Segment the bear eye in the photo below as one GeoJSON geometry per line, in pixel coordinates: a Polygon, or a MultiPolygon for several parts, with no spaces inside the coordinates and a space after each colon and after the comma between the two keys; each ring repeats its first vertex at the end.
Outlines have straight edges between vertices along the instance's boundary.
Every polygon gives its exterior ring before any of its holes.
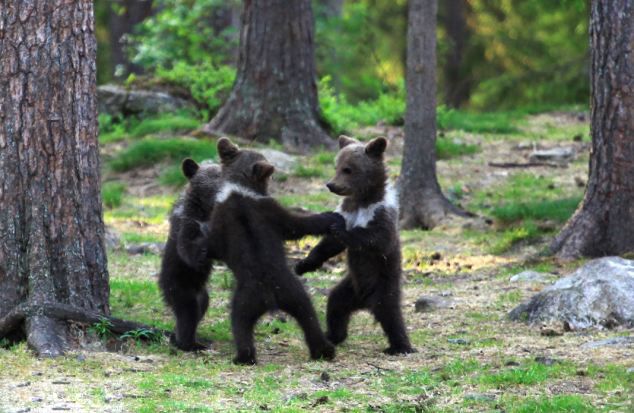
{"type": "Polygon", "coordinates": [[[345,174],[351,174],[352,172],[351,168],[347,167],[346,167],[342,169],[342,172],[345,174]]]}

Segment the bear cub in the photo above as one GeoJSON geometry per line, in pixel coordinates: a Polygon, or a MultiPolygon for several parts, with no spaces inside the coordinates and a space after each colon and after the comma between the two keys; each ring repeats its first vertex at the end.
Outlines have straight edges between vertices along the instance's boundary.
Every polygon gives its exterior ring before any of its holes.
{"type": "Polygon", "coordinates": [[[334,345],[346,340],[349,321],[353,312],[363,309],[369,310],[380,324],[389,342],[389,347],[383,351],[387,354],[401,354],[415,352],[408,337],[401,310],[401,255],[398,228],[398,200],[395,191],[387,185],[387,172],[382,158],[388,142],[380,136],[365,145],[342,135],[339,139],[340,150],[336,159],[336,175],[327,185],[330,191],[344,198],[337,210],[345,219],[345,225],[335,225],[327,236],[302,260],[294,267],[298,275],[318,269],[325,261],[347,249],[348,274],[329,294],[327,306],[327,337],[334,345]]]}
{"type": "Polygon", "coordinates": [[[215,258],[224,261],[232,271],[236,279],[231,306],[231,325],[237,352],[234,362],[238,364],[255,364],[254,327],[259,318],[268,311],[281,310],[295,318],[302,329],[312,359],[332,359],[335,354],[334,346],[326,339],[311,301],[302,284],[288,267],[284,245],[285,240],[298,239],[306,235],[325,235],[334,224],[343,225],[343,218],[336,213],[302,214],[292,212],[284,208],[268,194],[268,182],[275,169],[262,155],[254,151],[242,150],[225,138],[218,140],[218,152],[221,159],[223,185],[217,194],[211,220],[210,254],[215,258]]]}
{"type": "Polygon", "coordinates": [[[163,257],[159,277],[159,285],[165,302],[172,310],[176,319],[175,333],[171,340],[172,344],[184,351],[193,351],[202,350],[206,347],[195,341],[197,327],[207,310],[209,299],[206,285],[212,266],[211,261],[208,257],[208,220],[213,209],[216,195],[220,186],[221,170],[218,165],[203,163],[199,165],[191,159],[185,159],[182,164],[182,170],[188,181],[188,186],[173,207],[170,217],[170,230],[163,257]]]}

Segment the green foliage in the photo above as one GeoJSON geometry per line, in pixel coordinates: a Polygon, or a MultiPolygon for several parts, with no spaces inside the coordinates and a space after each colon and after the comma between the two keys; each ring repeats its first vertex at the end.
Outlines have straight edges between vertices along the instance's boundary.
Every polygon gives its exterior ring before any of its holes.
{"type": "Polygon", "coordinates": [[[587,101],[589,92],[588,72],[589,68],[588,51],[588,2],[581,0],[571,0],[560,2],[537,0],[520,2],[508,1],[493,3],[486,0],[476,0],[469,3],[472,9],[470,25],[473,35],[468,48],[482,48],[481,56],[470,64],[475,87],[471,97],[471,106],[478,109],[491,108],[515,107],[531,104],[564,104],[587,101]]]}
{"type": "Polygon", "coordinates": [[[344,94],[337,94],[331,84],[331,76],[326,76],[319,81],[319,98],[323,117],[331,127],[335,134],[349,132],[361,126],[374,125],[381,121],[391,125],[402,124],[405,107],[405,96],[404,89],[401,82],[399,89],[392,93],[381,93],[376,99],[361,101],[355,104],[350,104],[344,94]]]}
{"type": "Polygon", "coordinates": [[[141,328],[136,329],[132,330],[126,332],[119,337],[122,339],[130,339],[137,342],[142,341],[147,341],[151,342],[158,343],[162,340],[163,336],[159,331],[153,329],[141,328]]]}
{"type": "Polygon", "coordinates": [[[170,114],[162,114],[157,116],[140,119],[133,117],[122,119],[115,118],[106,114],[99,115],[99,123],[100,129],[99,140],[102,144],[122,141],[130,137],[136,138],[148,135],[158,134],[187,132],[195,129],[199,127],[201,123],[200,119],[192,113],[184,112],[170,114]]]}
{"type": "Polygon", "coordinates": [[[151,166],[159,162],[167,160],[175,161],[179,162],[186,157],[190,157],[198,161],[206,159],[215,159],[217,154],[216,149],[215,142],[203,140],[183,138],[175,139],[162,139],[147,138],[133,143],[127,148],[118,153],[108,164],[113,171],[122,172],[135,168],[151,166]]]}
{"type": "Polygon", "coordinates": [[[572,215],[581,201],[581,197],[575,197],[552,200],[541,201],[513,202],[495,207],[492,211],[493,216],[502,222],[509,223],[526,219],[541,220],[552,220],[563,223],[569,219],[572,215]]]}
{"type": "Polygon", "coordinates": [[[436,140],[436,155],[437,159],[444,160],[462,156],[465,155],[471,155],[476,153],[480,151],[480,147],[478,145],[465,143],[460,142],[453,139],[445,138],[440,138],[436,140]]]}
{"type": "Polygon", "coordinates": [[[208,62],[204,62],[199,64],[192,64],[181,61],[177,61],[169,69],[159,65],[156,71],[156,76],[162,80],[186,88],[195,100],[209,111],[208,115],[215,113],[229,94],[235,79],[236,72],[234,68],[226,65],[216,65],[208,62]]]}
{"type": "Polygon", "coordinates": [[[557,395],[550,398],[537,398],[525,400],[515,403],[510,404],[509,413],[565,413],[591,413],[597,411],[587,399],[578,395],[557,395]]]}
{"type": "Polygon", "coordinates": [[[104,339],[111,337],[112,335],[111,329],[113,325],[109,319],[102,317],[100,320],[89,327],[89,331],[97,335],[99,338],[104,339]]]}
{"type": "Polygon", "coordinates": [[[496,133],[505,134],[516,133],[518,130],[515,124],[523,115],[519,112],[503,112],[475,113],[459,110],[447,108],[446,106],[442,105],[437,108],[437,125],[439,130],[461,130],[474,133],[496,133]]]}
{"type": "Polygon", "coordinates": [[[104,205],[108,208],[115,208],[120,206],[122,202],[124,192],[126,191],[126,185],[121,182],[105,182],[102,186],[102,201],[104,205]]]}
{"type": "Polygon", "coordinates": [[[154,0],[154,7],[157,12],[138,26],[136,35],[132,36],[132,45],[131,49],[133,62],[151,70],[157,67],[174,67],[179,63],[185,63],[192,66],[199,65],[205,62],[224,63],[236,45],[237,37],[234,28],[228,28],[217,32],[210,22],[215,21],[216,15],[222,7],[234,7],[238,5],[237,0],[154,0]]]}

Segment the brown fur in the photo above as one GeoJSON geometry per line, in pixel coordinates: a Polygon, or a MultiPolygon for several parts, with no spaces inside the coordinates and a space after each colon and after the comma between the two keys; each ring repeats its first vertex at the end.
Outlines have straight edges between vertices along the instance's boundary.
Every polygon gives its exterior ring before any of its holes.
{"type": "Polygon", "coordinates": [[[259,318],[267,311],[281,309],[294,317],[302,328],[313,359],[322,358],[330,359],[334,357],[334,347],[325,337],[319,325],[318,319],[309,297],[301,283],[287,267],[284,240],[297,239],[309,234],[326,234],[331,225],[344,222],[338,214],[330,213],[312,215],[292,213],[284,208],[268,195],[268,181],[274,169],[260,153],[240,149],[224,138],[218,141],[218,149],[222,162],[222,176],[225,186],[220,191],[211,219],[212,236],[210,240],[210,251],[214,257],[225,262],[233,272],[237,282],[233,296],[231,313],[232,327],[237,353],[234,362],[242,364],[256,363],[256,355],[253,339],[253,329],[259,318]]]}
{"type": "Polygon", "coordinates": [[[175,334],[172,338],[173,345],[185,351],[200,350],[205,347],[195,341],[196,330],[208,307],[208,295],[206,284],[212,267],[211,262],[207,256],[208,220],[213,208],[215,196],[220,184],[220,167],[216,165],[199,165],[191,159],[186,159],[182,165],[183,172],[189,181],[187,188],[173,207],[170,217],[170,231],[162,261],[159,277],[159,285],[166,303],[173,310],[176,320],[175,334]]]}
{"type": "Polygon", "coordinates": [[[331,235],[325,237],[295,269],[298,274],[316,270],[329,258],[347,249],[348,275],[330,292],[327,309],[328,339],[336,345],[346,340],[349,320],[353,312],[363,309],[369,310],[381,325],[389,341],[389,347],[384,351],[388,354],[414,353],[406,331],[401,310],[401,253],[397,226],[398,218],[398,208],[395,196],[387,191],[387,176],[383,158],[386,142],[385,138],[377,138],[365,145],[343,135],[339,140],[340,150],[337,156],[335,177],[326,185],[331,192],[344,197],[339,210],[346,218],[346,225],[333,227],[331,235]]]}

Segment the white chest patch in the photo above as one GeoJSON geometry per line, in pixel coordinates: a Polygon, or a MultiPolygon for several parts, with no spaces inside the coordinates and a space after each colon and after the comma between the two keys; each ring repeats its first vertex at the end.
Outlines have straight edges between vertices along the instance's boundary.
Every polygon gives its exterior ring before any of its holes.
{"type": "Polygon", "coordinates": [[[337,207],[336,212],[343,216],[346,222],[346,229],[349,230],[356,227],[366,228],[373,219],[376,213],[380,208],[392,209],[398,212],[398,193],[392,186],[388,186],[384,198],[380,201],[363,208],[352,211],[342,211],[343,202],[337,207]]]}
{"type": "Polygon", "coordinates": [[[226,201],[231,195],[235,193],[249,198],[256,199],[264,198],[264,196],[257,193],[249,189],[237,184],[229,182],[225,182],[220,189],[216,195],[215,199],[216,203],[222,203],[226,201]]]}

